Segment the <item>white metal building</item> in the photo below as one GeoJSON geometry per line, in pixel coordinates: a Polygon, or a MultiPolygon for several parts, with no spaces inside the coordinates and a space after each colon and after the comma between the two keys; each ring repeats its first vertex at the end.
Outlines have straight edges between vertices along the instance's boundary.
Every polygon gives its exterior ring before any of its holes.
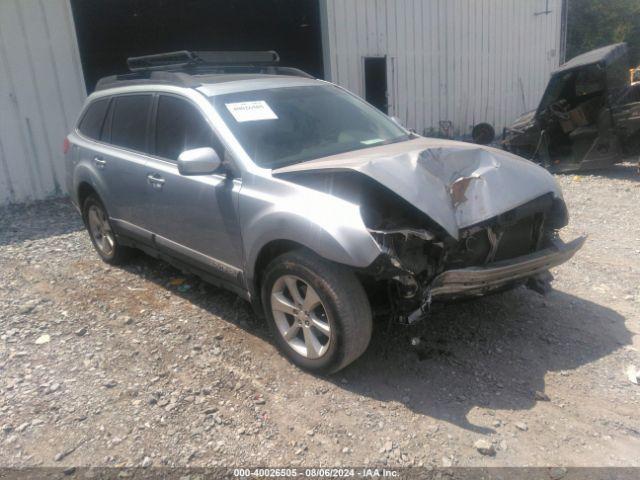
{"type": "MultiPolygon", "coordinates": [[[[465,136],[478,122],[490,122],[498,131],[522,112],[535,108],[551,71],[559,64],[562,56],[566,0],[295,0],[318,12],[317,28],[325,77],[361,95],[420,133],[465,136]]],[[[62,143],[74,120],[86,95],[85,80],[72,8],[76,0],[0,0],[0,205],[41,199],[64,193],[64,173],[62,143]]],[[[273,48],[269,41],[261,40],[263,49],[273,48]]],[[[142,2],[120,2],[121,8],[142,2]]],[[[280,5],[292,0],[269,0],[280,5]]],[[[175,50],[190,46],[176,43],[175,50]]],[[[91,29],[100,21],[93,17],[91,29]]],[[[207,49],[221,49],[212,43],[207,49]]],[[[157,7],[148,8],[157,16],[157,7]]]]}
{"type": "Polygon", "coordinates": [[[476,123],[489,122],[499,131],[522,113],[534,109],[542,94],[550,74],[559,64],[563,49],[564,17],[565,0],[327,0],[323,43],[325,59],[325,77],[365,97],[365,58],[386,57],[388,93],[388,113],[401,119],[405,125],[421,133],[441,133],[440,122],[451,122],[454,136],[464,136],[476,123]]]}
{"type": "Polygon", "coordinates": [[[73,124],[85,97],[85,89],[70,9],[67,0],[0,0],[0,204],[29,201],[64,194],[64,168],[62,156],[63,139],[73,124]]]}

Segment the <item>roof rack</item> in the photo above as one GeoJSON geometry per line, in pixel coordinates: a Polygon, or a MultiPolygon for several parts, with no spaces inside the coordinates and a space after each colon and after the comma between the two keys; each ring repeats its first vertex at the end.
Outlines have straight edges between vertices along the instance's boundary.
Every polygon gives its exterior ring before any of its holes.
{"type": "Polygon", "coordinates": [[[310,78],[314,77],[297,68],[279,66],[280,57],[276,51],[206,51],[192,52],[184,50],[179,51],[127,58],[127,62],[129,69],[132,73],[121,75],[116,75],[103,78],[98,81],[96,90],[102,90],[116,86],[135,85],[155,83],[178,85],[190,88],[198,87],[203,84],[195,75],[259,74],[296,76],[310,78]]]}
{"type": "Polygon", "coordinates": [[[192,52],[184,50],[173,52],[127,58],[127,62],[130,72],[165,70],[181,70],[205,67],[240,66],[246,67],[253,66],[277,66],[280,60],[278,53],[274,51],[208,51],[192,52]]]}

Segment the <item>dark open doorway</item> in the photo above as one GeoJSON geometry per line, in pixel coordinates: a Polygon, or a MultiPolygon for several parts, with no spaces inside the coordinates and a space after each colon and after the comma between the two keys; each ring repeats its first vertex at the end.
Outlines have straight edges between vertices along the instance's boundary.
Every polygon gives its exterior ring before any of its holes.
{"type": "Polygon", "coordinates": [[[323,71],[319,0],[71,0],[84,74],[88,90],[92,91],[98,78],[116,73],[127,73],[126,58],[132,56],[179,50],[275,50],[279,52],[282,66],[298,67],[319,78],[323,78],[323,71]]]}
{"type": "Polygon", "coordinates": [[[364,62],[365,90],[366,100],[373,105],[386,114],[388,110],[387,79],[387,68],[386,57],[365,57],[364,62]]]}

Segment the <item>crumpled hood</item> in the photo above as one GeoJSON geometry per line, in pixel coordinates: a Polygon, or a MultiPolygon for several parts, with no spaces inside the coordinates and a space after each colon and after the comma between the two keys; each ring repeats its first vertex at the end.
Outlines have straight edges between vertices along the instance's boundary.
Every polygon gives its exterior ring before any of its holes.
{"type": "Polygon", "coordinates": [[[455,238],[459,238],[459,230],[489,219],[551,192],[561,198],[561,192],[554,178],[544,169],[526,160],[501,150],[467,143],[436,139],[419,138],[412,140],[318,159],[274,170],[272,174],[315,171],[356,171],[368,176],[391,190],[423,212],[440,225],[455,238]]]}

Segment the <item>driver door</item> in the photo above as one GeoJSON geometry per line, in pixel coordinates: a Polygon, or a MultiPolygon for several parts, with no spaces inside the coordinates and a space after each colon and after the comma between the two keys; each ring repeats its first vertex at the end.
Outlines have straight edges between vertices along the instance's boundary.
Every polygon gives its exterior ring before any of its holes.
{"type": "Polygon", "coordinates": [[[183,151],[203,147],[212,147],[223,159],[223,148],[209,124],[196,105],[186,98],[170,94],[158,94],[152,143],[155,147],[154,154],[147,164],[147,187],[153,206],[153,228],[157,248],[183,261],[235,283],[241,278],[242,255],[239,224],[237,214],[238,196],[241,185],[240,179],[235,179],[223,172],[206,175],[183,176],[178,172],[177,158],[183,151]]]}

